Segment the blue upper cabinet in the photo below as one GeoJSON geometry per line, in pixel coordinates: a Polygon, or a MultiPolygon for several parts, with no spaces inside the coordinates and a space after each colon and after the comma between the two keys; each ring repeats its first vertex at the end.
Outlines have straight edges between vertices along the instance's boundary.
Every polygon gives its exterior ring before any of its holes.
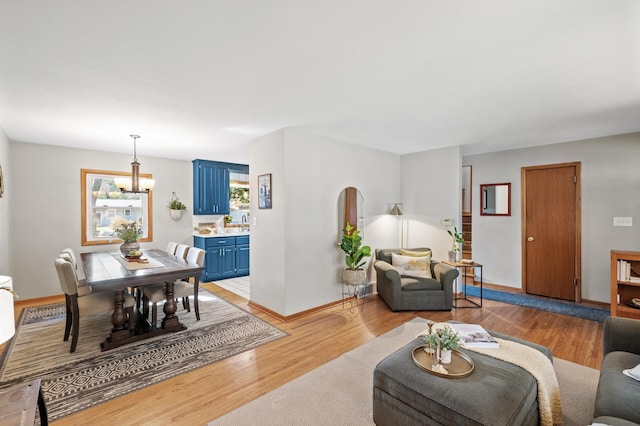
{"type": "Polygon", "coordinates": [[[204,160],[193,160],[193,166],[194,214],[197,215],[229,214],[229,163],[223,163],[204,160]]]}

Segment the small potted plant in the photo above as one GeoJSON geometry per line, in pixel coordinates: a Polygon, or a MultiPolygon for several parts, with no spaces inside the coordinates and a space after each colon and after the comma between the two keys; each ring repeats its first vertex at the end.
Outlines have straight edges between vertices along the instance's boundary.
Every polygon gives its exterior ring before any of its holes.
{"type": "Polygon", "coordinates": [[[129,256],[130,252],[138,252],[140,248],[138,241],[139,238],[142,233],[142,229],[139,222],[129,221],[122,219],[113,222],[112,226],[113,230],[113,235],[123,241],[120,247],[121,252],[125,257],[129,256]]]}
{"type": "Polygon", "coordinates": [[[170,217],[175,220],[179,220],[183,212],[187,210],[186,205],[181,202],[177,197],[175,192],[173,192],[173,195],[168,205],[170,212],[170,217]]]}
{"type": "Polygon", "coordinates": [[[448,325],[443,326],[445,327],[433,331],[429,334],[423,336],[424,341],[434,347],[439,349],[439,354],[436,355],[440,362],[445,364],[451,362],[451,350],[459,348],[461,344],[461,337],[448,325]]]}
{"type": "Polygon", "coordinates": [[[343,283],[350,285],[362,285],[366,283],[366,271],[362,268],[366,263],[366,258],[371,255],[371,248],[368,246],[362,246],[362,238],[359,234],[360,231],[356,229],[348,223],[343,231],[343,235],[340,247],[345,253],[345,261],[346,267],[343,271],[343,283]]]}
{"type": "Polygon", "coordinates": [[[453,262],[459,261],[460,244],[464,244],[464,239],[461,233],[458,232],[457,227],[454,226],[454,231],[448,230],[447,232],[452,238],[452,250],[448,252],[449,260],[453,262]]]}

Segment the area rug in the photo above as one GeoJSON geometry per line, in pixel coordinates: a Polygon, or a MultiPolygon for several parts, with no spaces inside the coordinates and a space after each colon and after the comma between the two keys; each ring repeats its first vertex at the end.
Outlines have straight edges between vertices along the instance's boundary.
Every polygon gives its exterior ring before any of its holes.
{"type": "Polygon", "coordinates": [[[64,342],[65,309],[62,303],[26,308],[18,321],[16,335],[6,350],[0,368],[0,387],[41,378],[50,421],[55,420],[200,367],[254,348],[288,335],[260,319],[201,288],[199,295],[201,321],[196,321],[194,312],[187,312],[180,306],[176,313],[188,330],[147,339],[104,352],[100,352],[100,344],[111,330],[110,313],[81,318],[78,345],[75,353],[69,353],[70,341],[64,342]]]}
{"type": "MultiPolygon", "coordinates": [[[[331,425],[368,426],[373,425],[372,406],[373,371],[378,362],[415,338],[417,334],[426,329],[427,320],[416,318],[394,329],[261,397],[246,404],[231,412],[208,423],[209,426],[259,425],[263,426],[290,425],[331,425]]],[[[583,426],[591,423],[597,382],[600,373],[596,370],[556,358],[554,364],[561,392],[564,426],[583,426]]]]}
{"type": "MultiPolygon", "coordinates": [[[[483,298],[501,302],[555,313],[594,321],[603,322],[610,314],[609,310],[578,305],[572,302],[568,302],[546,298],[536,297],[512,293],[489,289],[483,289],[483,298]]],[[[479,287],[468,285],[462,285],[461,291],[464,291],[466,286],[467,296],[479,297],[480,293],[479,287]]]]}

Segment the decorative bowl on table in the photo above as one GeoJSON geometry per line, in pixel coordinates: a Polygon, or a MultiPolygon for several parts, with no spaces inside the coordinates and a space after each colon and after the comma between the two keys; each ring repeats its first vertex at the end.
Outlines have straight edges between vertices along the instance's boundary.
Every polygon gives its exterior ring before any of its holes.
{"type": "Polygon", "coordinates": [[[142,251],[136,250],[138,251],[131,251],[125,255],[125,259],[130,260],[136,260],[141,259],[142,255],[143,255],[142,251]]]}

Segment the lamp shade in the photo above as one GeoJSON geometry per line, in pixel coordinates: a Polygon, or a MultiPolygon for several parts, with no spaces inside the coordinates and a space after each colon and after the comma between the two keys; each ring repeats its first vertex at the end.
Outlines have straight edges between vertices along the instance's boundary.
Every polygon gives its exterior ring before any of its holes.
{"type": "Polygon", "coordinates": [[[14,335],[15,331],[14,302],[12,278],[7,276],[0,276],[0,344],[10,339],[14,335]]]}
{"type": "Polygon", "coordinates": [[[398,204],[394,204],[392,208],[389,213],[391,215],[403,215],[403,213],[401,209],[398,204]]]}

